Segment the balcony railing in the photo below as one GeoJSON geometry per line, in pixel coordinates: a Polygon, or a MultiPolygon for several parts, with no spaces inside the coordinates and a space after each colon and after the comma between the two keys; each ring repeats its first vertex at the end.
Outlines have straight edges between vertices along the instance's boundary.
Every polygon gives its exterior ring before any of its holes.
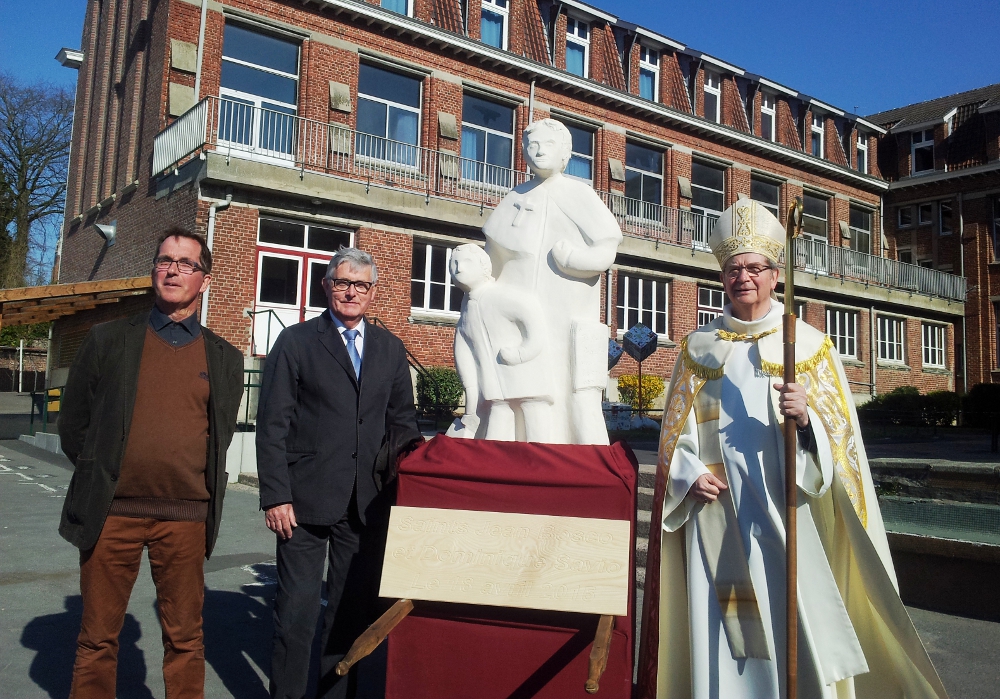
{"type": "MultiPolygon", "coordinates": [[[[528,173],[467,159],[449,151],[437,151],[352,130],[344,126],[317,121],[224,98],[207,97],[154,138],[153,174],[175,167],[197,151],[204,150],[337,176],[373,185],[405,190],[432,196],[494,207],[511,189],[531,177],[528,173]]],[[[966,280],[962,277],[830,245],[822,239],[799,238],[795,246],[797,270],[958,301],[965,300],[966,280]]],[[[626,235],[690,249],[707,250],[714,217],[634,199],[617,192],[598,192],[626,235]]]]}
{"type": "Polygon", "coordinates": [[[339,176],[375,185],[411,191],[494,207],[509,190],[528,179],[527,173],[461,157],[455,153],[433,150],[356,131],[338,124],[326,123],[223,98],[207,97],[155,137],[153,171],[157,174],[176,166],[197,150],[210,150],[232,157],[245,158],[339,176]]]}

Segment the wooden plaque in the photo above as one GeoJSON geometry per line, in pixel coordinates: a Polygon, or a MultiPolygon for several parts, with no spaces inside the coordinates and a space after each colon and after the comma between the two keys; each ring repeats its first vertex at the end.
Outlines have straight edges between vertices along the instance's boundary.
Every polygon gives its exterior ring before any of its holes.
{"type": "Polygon", "coordinates": [[[379,596],[385,597],[623,616],[627,615],[630,566],[630,521],[394,506],[391,513],[379,596]]]}

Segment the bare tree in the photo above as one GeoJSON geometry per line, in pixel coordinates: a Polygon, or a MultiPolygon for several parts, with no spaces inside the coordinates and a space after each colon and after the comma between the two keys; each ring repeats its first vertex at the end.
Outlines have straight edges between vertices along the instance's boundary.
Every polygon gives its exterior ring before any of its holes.
{"type": "MultiPolygon", "coordinates": [[[[4,224],[0,237],[0,287],[9,288],[44,279],[44,265],[51,264],[52,230],[58,230],[63,209],[72,125],[73,98],[66,90],[46,84],[22,85],[8,75],[0,73],[0,178],[6,185],[9,212],[0,211],[0,223],[4,224]]],[[[0,185],[0,210],[4,203],[4,187],[0,185]]]]}

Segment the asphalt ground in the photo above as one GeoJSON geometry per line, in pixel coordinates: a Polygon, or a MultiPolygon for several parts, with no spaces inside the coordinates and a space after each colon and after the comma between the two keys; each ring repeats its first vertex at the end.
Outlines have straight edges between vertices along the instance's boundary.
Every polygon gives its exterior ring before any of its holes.
{"type": "MultiPolygon", "coordinates": [[[[57,536],[57,524],[72,470],[66,459],[18,442],[1,441],[0,450],[0,699],[65,698],[68,694],[81,612],[77,550],[57,536]]],[[[268,695],[266,677],[269,666],[272,603],[274,588],[274,542],[257,508],[257,491],[247,486],[233,485],[228,488],[222,526],[216,552],[206,564],[206,600],[204,616],[206,655],[206,696],[210,698],[264,699],[268,695]]],[[[954,699],[984,699],[997,696],[1000,685],[1000,624],[910,608],[912,618],[954,699]]],[[[162,651],[152,583],[146,562],[135,586],[121,636],[118,696],[126,699],[164,697],[161,669],[162,651]]],[[[364,683],[368,696],[377,696],[379,684],[377,657],[364,683]]],[[[638,450],[639,461],[650,465],[655,459],[651,450],[638,450]]]]}

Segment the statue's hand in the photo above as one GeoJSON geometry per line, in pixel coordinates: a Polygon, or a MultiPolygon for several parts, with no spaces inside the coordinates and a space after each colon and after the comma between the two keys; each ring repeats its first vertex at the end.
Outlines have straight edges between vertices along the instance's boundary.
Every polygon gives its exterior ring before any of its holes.
{"type": "Polygon", "coordinates": [[[520,348],[516,346],[511,346],[509,347],[504,347],[499,350],[500,357],[503,363],[509,365],[517,365],[523,362],[520,351],[520,348]]]}
{"type": "Polygon", "coordinates": [[[556,264],[561,269],[571,268],[570,259],[573,251],[573,247],[567,240],[559,240],[552,247],[551,253],[556,264]]]}

